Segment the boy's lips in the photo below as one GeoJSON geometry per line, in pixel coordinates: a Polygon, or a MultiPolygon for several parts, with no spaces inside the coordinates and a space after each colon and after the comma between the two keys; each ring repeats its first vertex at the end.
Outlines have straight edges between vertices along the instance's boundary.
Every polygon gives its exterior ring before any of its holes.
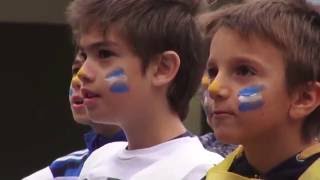
{"type": "Polygon", "coordinates": [[[102,97],[99,94],[95,93],[92,91],[88,89],[84,88],[82,88],[81,91],[82,97],[83,95],[83,101],[84,99],[83,104],[86,106],[91,106],[95,104],[96,104],[97,98],[102,97]]]}
{"type": "Polygon", "coordinates": [[[213,111],[212,116],[216,119],[224,119],[231,116],[234,116],[234,113],[232,111],[224,110],[220,110],[218,109],[217,111],[217,109],[213,111]]]}
{"type": "Polygon", "coordinates": [[[71,97],[71,101],[72,105],[82,105],[84,101],[82,97],[77,95],[71,97]]]}
{"type": "Polygon", "coordinates": [[[73,109],[77,111],[82,110],[83,110],[84,106],[84,100],[81,96],[77,95],[75,95],[71,97],[71,104],[73,109]]]}

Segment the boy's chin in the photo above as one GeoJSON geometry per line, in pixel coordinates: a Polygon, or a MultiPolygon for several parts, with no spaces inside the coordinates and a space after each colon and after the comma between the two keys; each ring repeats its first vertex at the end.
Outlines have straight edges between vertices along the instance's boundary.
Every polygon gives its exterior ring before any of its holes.
{"type": "Polygon", "coordinates": [[[73,114],[74,121],[79,124],[85,125],[89,125],[90,123],[90,121],[87,115],[79,115],[73,114]]]}
{"type": "Polygon", "coordinates": [[[91,114],[91,116],[89,113],[89,115],[91,118],[91,124],[98,125],[117,125],[117,122],[113,121],[113,118],[108,118],[105,116],[100,116],[91,114]]]}

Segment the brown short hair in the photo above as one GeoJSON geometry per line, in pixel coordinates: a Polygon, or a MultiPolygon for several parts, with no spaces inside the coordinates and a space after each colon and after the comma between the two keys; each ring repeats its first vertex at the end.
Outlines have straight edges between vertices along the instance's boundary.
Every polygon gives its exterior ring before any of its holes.
{"type": "Polygon", "coordinates": [[[98,25],[105,33],[110,26],[116,25],[123,37],[132,48],[135,53],[142,59],[142,65],[143,73],[149,64],[152,57],[165,51],[170,50],[175,51],[179,56],[181,60],[180,68],[175,78],[168,89],[167,96],[171,109],[178,113],[180,118],[184,119],[188,112],[189,102],[199,86],[201,77],[205,67],[206,59],[204,55],[203,40],[198,26],[196,25],[194,15],[197,5],[194,0],[74,0],[67,9],[67,19],[72,28],[75,38],[77,38],[87,31],[92,25],[98,25]]]}
{"type": "MultiPolygon", "coordinates": [[[[286,85],[289,93],[299,87],[307,85],[310,82],[320,81],[320,15],[309,5],[303,0],[258,0],[248,2],[242,5],[237,5],[217,12],[211,15],[211,18],[205,29],[208,36],[212,37],[215,31],[223,26],[237,31],[245,38],[255,35],[266,39],[281,51],[286,67],[286,85]]],[[[319,135],[320,131],[320,109],[319,107],[307,117],[302,128],[302,134],[304,139],[308,140],[319,135]]]]}

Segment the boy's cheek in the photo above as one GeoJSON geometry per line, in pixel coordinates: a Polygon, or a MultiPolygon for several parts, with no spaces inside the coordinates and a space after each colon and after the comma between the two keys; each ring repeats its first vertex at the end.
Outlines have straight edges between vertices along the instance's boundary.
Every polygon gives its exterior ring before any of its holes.
{"type": "Polygon", "coordinates": [[[260,85],[252,85],[254,86],[249,86],[244,88],[239,91],[238,96],[238,104],[239,102],[238,108],[240,112],[244,112],[253,111],[260,109],[264,104],[264,100],[262,94],[263,90],[265,89],[264,86],[260,85]]]}
{"type": "Polygon", "coordinates": [[[201,101],[203,109],[208,119],[209,118],[212,116],[214,109],[214,101],[213,99],[209,97],[209,95],[208,91],[204,91],[202,97],[202,103],[201,101]]]}
{"type": "Polygon", "coordinates": [[[69,89],[69,99],[70,101],[72,94],[73,96],[73,88],[71,86],[69,89]]]}
{"type": "Polygon", "coordinates": [[[125,72],[122,68],[116,68],[116,69],[112,71],[105,76],[105,80],[107,84],[106,90],[112,93],[120,94],[124,93],[128,93],[129,91],[128,78],[125,72]]]}

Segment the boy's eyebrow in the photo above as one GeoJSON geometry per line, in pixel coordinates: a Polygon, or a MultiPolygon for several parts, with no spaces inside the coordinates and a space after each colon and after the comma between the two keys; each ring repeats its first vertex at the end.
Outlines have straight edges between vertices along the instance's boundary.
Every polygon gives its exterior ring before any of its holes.
{"type": "Polygon", "coordinates": [[[237,61],[239,63],[247,63],[254,64],[258,65],[260,63],[257,63],[257,61],[262,62],[264,61],[259,58],[254,56],[250,56],[244,55],[246,56],[236,56],[232,57],[232,59],[237,61]]]}
{"type": "Polygon", "coordinates": [[[82,46],[80,43],[78,46],[80,51],[82,51],[86,49],[87,50],[92,50],[102,48],[102,47],[107,48],[118,47],[118,44],[117,43],[113,41],[108,41],[104,40],[102,41],[98,41],[90,44],[86,46],[82,46]]]}
{"type": "MultiPolygon", "coordinates": [[[[259,67],[261,66],[260,63],[255,62],[258,60],[260,62],[264,62],[258,58],[257,58],[253,56],[232,56],[234,57],[230,57],[232,61],[232,63],[247,63],[255,65],[259,67]]],[[[207,63],[207,67],[209,67],[216,66],[216,62],[215,64],[216,59],[212,57],[209,57],[207,63]]]]}

